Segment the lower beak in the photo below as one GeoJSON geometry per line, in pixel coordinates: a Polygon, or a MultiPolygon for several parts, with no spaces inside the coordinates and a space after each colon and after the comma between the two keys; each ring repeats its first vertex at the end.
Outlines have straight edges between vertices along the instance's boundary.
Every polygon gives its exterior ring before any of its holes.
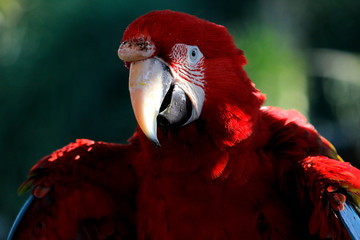
{"type": "Polygon", "coordinates": [[[160,59],[155,57],[141,61],[132,62],[130,67],[129,86],[130,94],[132,105],[137,122],[144,133],[156,146],[160,147],[160,144],[157,138],[157,117],[166,94],[170,88],[173,80],[169,67],[160,59]]]}

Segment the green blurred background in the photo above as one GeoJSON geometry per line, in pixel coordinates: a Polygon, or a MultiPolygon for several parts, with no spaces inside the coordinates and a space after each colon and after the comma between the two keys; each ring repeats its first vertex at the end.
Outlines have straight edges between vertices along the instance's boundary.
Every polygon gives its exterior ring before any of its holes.
{"type": "Polygon", "coordinates": [[[187,12],[228,27],[239,48],[244,50],[249,62],[245,69],[258,88],[268,95],[266,104],[287,108],[295,108],[307,116],[320,132],[334,144],[344,159],[360,166],[360,30],[360,0],[317,0],[290,1],[284,0],[232,0],[228,1],[208,0],[184,0],[180,1],[164,0],[143,1],[137,0],[92,0],[88,1],[74,0],[0,0],[0,170],[0,239],[4,239],[13,220],[27,196],[18,196],[16,191],[30,169],[40,158],[78,138],[85,138],[113,142],[125,142],[137,126],[131,108],[127,87],[128,71],[117,57],[117,50],[124,30],[129,23],[140,15],[156,9],[169,9],[187,12]]]}

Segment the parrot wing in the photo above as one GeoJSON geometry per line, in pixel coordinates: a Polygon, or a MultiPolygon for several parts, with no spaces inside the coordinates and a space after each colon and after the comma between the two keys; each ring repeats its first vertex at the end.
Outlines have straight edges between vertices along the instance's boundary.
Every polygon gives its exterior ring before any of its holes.
{"type": "MultiPolygon", "coordinates": [[[[360,200],[360,170],[354,167],[349,162],[343,162],[339,156],[334,159],[329,156],[312,156],[304,159],[301,163],[302,168],[304,169],[305,183],[310,192],[310,197],[314,204],[314,208],[313,213],[310,219],[310,231],[313,233],[319,232],[321,237],[336,229],[338,233],[340,226],[334,223],[339,221],[334,220],[338,217],[353,240],[360,240],[360,200]]],[[[323,143],[328,144],[330,151],[336,153],[334,148],[323,138],[323,143]]]]}
{"type": "Polygon", "coordinates": [[[14,223],[7,240],[24,239],[116,239],[131,239],[136,236],[135,219],[135,197],[137,189],[137,184],[134,170],[131,163],[137,152],[136,144],[124,145],[98,142],[82,139],[63,148],[40,160],[31,170],[26,181],[19,187],[19,194],[32,189],[32,194],[24,205],[14,223]]]}
{"type": "MultiPolygon", "coordinates": [[[[309,221],[309,230],[312,235],[318,234],[322,239],[332,236],[338,239],[349,239],[349,234],[352,239],[360,240],[360,170],[354,167],[349,163],[342,160],[331,143],[319,135],[312,125],[308,124],[306,118],[296,111],[292,110],[284,110],[272,107],[264,107],[262,110],[266,121],[270,123],[272,131],[270,141],[270,149],[273,149],[273,154],[279,159],[278,164],[279,169],[284,169],[279,171],[279,179],[283,179],[283,187],[295,176],[298,196],[302,204],[307,201],[311,202],[312,212],[309,221]]],[[[287,189],[283,192],[291,191],[287,189]]]]}
{"type": "Polygon", "coordinates": [[[344,208],[342,211],[339,211],[339,217],[343,223],[352,239],[355,240],[359,240],[360,238],[360,218],[358,213],[350,203],[346,202],[345,201],[344,208]]]}

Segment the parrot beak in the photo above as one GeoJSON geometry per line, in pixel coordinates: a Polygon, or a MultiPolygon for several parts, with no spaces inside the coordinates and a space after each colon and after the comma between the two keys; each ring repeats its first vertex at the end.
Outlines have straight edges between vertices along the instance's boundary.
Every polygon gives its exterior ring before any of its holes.
{"type": "Polygon", "coordinates": [[[193,121],[199,117],[204,99],[203,89],[194,84],[190,84],[186,81],[181,81],[173,75],[171,69],[168,64],[158,57],[154,57],[143,60],[131,62],[130,68],[129,85],[130,96],[135,116],[139,126],[145,135],[158,147],[161,147],[157,137],[157,127],[166,132],[171,128],[183,126],[193,121]]]}
{"type": "Polygon", "coordinates": [[[166,64],[161,60],[157,58],[150,58],[140,61],[132,62],[130,66],[129,86],[131,101],[132,105],[137,122],[144,133],[156,146],[160,147],[160,144],[157,138],[157,118],[163,101],[172,84],[173,78],[166,64]]]}
{"type": "Polygon", "coordinates": [[[189,82],[181,79],[179,75],[175,73],[167,63],[158,57],[154,56],[155,48],[154,44],[141,38],[122,42],[118,51],[119,58],[130,65],[129,88],[131,101],[135,116],[139,126],[145,135],[158,147],[161,147],[157,135],[157,126],[165,132],[174,127],[181,127],[199,118],[205,97],[205,93],[201,86],[189,82]]]}

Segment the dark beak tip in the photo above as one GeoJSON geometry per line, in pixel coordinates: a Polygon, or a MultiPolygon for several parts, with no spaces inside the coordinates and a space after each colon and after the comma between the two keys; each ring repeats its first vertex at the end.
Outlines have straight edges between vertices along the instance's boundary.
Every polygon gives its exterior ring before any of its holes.
{"type": "Polygon", "coordinates": [[[160,141],[155,140],[157,141],[152,141],[154,144],[156,148],[160,148],[161,146],[159,142],[160,141]]]}

